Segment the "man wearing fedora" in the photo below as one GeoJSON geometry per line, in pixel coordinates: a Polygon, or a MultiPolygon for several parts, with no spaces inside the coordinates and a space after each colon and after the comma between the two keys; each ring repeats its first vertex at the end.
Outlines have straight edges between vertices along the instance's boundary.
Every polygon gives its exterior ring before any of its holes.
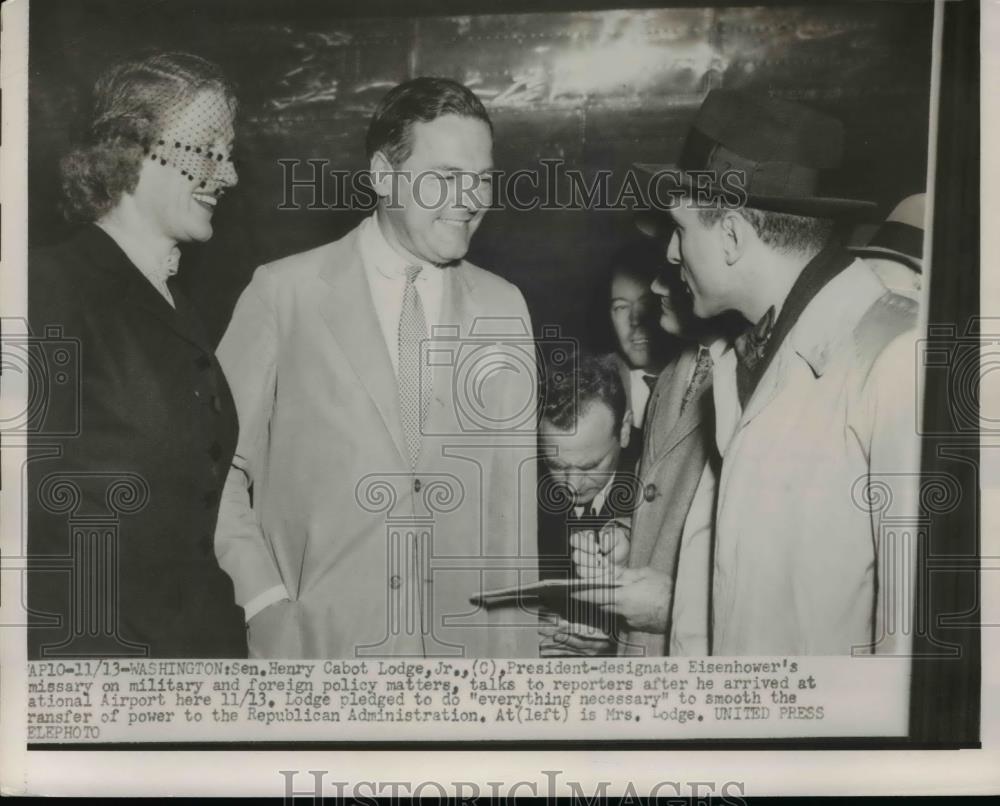
{"type": "MultiPolygon", "coordinates": [[[[906,653],[912,554],[900,542],[900,527],[914,527],[918,463],[913,301],[887,291],[868,265],[852,257],[831,239],[835,219],[865,210],[867,203],[823,195],[819,179],[841,161],[843,131],[838,121],[796,104],[741,92],[710,92],[698,113],[677,165],[638,166],[653,174],[668,173],[679,180],[682,194],[670,212],[675,228],[667,248],[667,259],[678,266],[696,315],[704,319],[735,310],[751,325],[744,334],[713,353],[715,439],[722,461],[714,503],[715,531],[702,529],[681,542],[672,605],[703,616],[708,651],[715,655],[906,653]],[[691,179],[694,170],[728,176],[709,205],[691,179]],[[734,170],[740,179],[744,203],[732,206],[732,178],[734,170]],[[705,599],[703,586],[690,580],[711,580],[708,607],[681,598],[705,599]]],[[[696,186],[705,189],[703,172],[696,186]]]]}
{"type": "Polygon", "coordinates": [[[926,197],[923,192],[906,197],[900,202],[871,236],[860,244],[851,247],[851,251],[862,257],[888,289],[919,301],[922,287],[925,202],[926,197]]]}

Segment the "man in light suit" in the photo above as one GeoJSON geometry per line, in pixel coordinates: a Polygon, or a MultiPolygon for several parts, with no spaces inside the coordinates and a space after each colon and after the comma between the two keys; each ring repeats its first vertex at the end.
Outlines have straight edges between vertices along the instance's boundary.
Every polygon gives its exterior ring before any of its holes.
{"type": "Polygon", "coordinates": [[[226,487],[216,538],[218,560],[234,581],[237,601],[248,614],[250,654],[257,657],[524,656],[537,654],[537,619],[512,608],[486,611],[468,604],[475,593],[537,578],[535,491],[535,364],[529,317],[522,295],[512,284],[462,259],[491,201],[492,124],[474,93],[450,80],[420,77],[397,86],[377,105],[365,141],[378,204],[376,213],[340,240],[259,268],[238,303],[218,353],[236,399],[240,425],[239,444],[226,487]]]}

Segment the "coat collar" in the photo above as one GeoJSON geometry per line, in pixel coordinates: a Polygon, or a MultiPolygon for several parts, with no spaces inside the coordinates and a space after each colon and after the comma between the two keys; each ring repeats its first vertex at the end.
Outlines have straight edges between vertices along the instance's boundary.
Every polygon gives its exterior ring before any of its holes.
{"type": "Polygon", "coordinates": [[[871,269],[861,259],[856,259],[819,291],[813,301],[806,307],[789,336],[792,347],[797,354],[808,363],[816,377],[822,376],[837,349],[850,335],[864,314],[876,300],[886,293],[885,288],[871,269]]]}
{"type": "Polygon", "coordinates": [[[110,286],[110,296],[117,299],[119,304],[148,313],[181,337],[195,345],[208,355],[212,354],[213,350],[191,304],[172,281],[170,287],[177,308],[172,307],[133,263],[112,237],[96,225],[89,225],[78,234],[77,245],[95,271],[95,276],[80,278],[83,283],[102,283],[110,286]]]}
{"type": "MultiPolygon", "coordinates": [[[[682,413],[681,406],[698,357],[699,346],[693,346],[686,349],[664,369],[652,395],[657,398],[656,405],[658,413],[662,408],[663,414],[657,417],[657,424],[647,419],[646,428],[652,429],[649,437],[653,450],[653,455],[660,459],[671,451],[689,434],[701,424],[706,414],[706,403],[712,398],[704,393],[712,386],[710,382],[705,383],[682,413]]],[[[651,397],[650,408],[654,404],[651,397]]]]}
{"type": "Polygon", "coordinates": [[[763,410],[778,392],[788,359],[793,353],[805,361],[816,378],[821,377],[827,369],[832,358],[851,335],[861,318],[874,302],[887,292],[872,270],[861,259],[855,259],[851,264],[832,279],[818,292],[801,314],[747,404],[741,419],[746,424],[763,410]]]}

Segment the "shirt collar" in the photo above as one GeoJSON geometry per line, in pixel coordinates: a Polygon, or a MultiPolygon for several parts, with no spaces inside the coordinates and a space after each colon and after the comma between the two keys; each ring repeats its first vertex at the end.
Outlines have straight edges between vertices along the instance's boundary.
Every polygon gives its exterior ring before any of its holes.
{"type": "Polygon", "coordinates": [[[733,348],[732,342],[728,339],[724,337],[718,337],[707,345],[698,345],[698,351],[707,350],[712,358],[714,363],[717,363],[722,355],[733,348]]]}
{"type": "Polygon", "coordinates": [[[419,265],[425,268],[439,268],[427,262],[418,260],[411,255],[405,256],[392,246],[386,238],[379,223],[377,213],[373,214],[363,222],[360,234],[360,248],[366,265],[388,279],[401,279],[405,277],[405,270],[410,266],[419,265]]]}
{"type": "Polygon", "coordinates": [[[630,369],[629,372],[632,379],[637,382],[642,381],[645,386],[645,377],[651,377],[655,379],[658,377],[658,373],[651,372],[646,369],[638,368],[640,369],[630,369]]]}
{"type": "Polygon", "coordinates": [[[607,484],[597,493],[591,501],[586,504],[578,505],[576,509],[580,511],[586,511],[587,507],[592,507],[594,512],[598,514],[602,510],[608,494],[614,482],[616,474],[612,473],[608,480],[607,484]]]}
{"type": "Polygon", "coordinates": [[[109,221],[100,221],[96,224],[114,240],[133,264],[156,286],[164,286],[168,278],[176,274],[179,266],[180,250],[175,244],[165,252],[152,247],[148,241],[109,221]]]}

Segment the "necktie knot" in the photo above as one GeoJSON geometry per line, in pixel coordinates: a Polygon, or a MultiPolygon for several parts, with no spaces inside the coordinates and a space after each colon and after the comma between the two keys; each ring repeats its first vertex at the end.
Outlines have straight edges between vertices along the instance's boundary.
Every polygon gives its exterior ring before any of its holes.
{"type": "Polygon", "coordinates": [[[652,392],[658,380],[658,376],[650,374],[643,374],[642,379],[647,386],[650,390],[652,392]]]}
{"type": "Polygon", "coordinates": [[[407,285],[415,282],[423,267],[419,265],[407,266],[405,272],[407,285]]]}

